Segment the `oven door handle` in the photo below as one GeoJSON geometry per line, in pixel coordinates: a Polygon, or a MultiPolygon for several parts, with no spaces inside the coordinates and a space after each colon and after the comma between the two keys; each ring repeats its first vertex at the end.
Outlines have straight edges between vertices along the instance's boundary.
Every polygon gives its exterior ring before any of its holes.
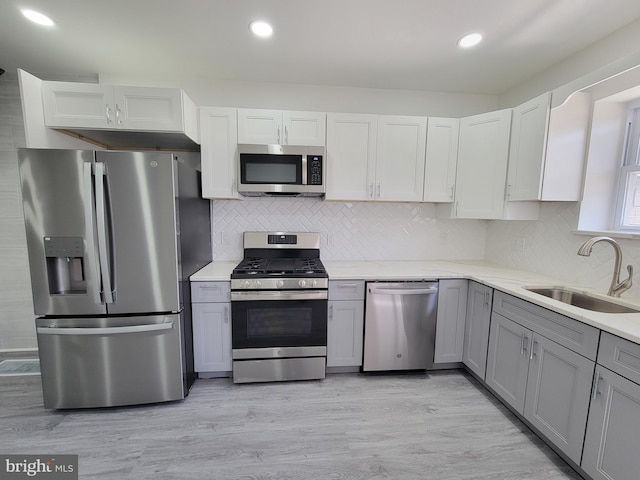
{"type": "Polygon", "coordinates": [[[328,291],[304,291],[254,291],[250,292],[242,291],[231,291],[231,301],[258,301],[281,300],[326,300],[328,297],[328,291]]]}

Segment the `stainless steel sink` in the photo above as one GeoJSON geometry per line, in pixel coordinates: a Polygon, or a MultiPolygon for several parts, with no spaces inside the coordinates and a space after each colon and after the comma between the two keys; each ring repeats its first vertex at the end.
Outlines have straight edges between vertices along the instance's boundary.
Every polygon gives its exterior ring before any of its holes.
{"type": "Polygon", "coordinates": [[[625,306],[617,303],[593,296],[583,292],[574,291],[563,287],[552,286],[550,287],[523,287],[529,291],[571,305],[588,310],[606,313],[639,313],[640,310],[625,306]]]}

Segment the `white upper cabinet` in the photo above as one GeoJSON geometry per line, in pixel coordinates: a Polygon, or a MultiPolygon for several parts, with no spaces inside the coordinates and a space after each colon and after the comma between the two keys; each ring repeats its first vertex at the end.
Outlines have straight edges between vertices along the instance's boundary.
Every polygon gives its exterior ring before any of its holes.
{"type": "Polygon", "coordinates": [[[463,118],[460,122],[459,142],[454,215],[457,218],[502,219],[504,215],[506,179],[512,109],[505,109],[463,118]]]}
{"type": "Polygon", "coordinates": [[[141,131],[154,132],[184,132],[192,139],[197,140],[197,111],[195,105],[181,89],[116,86],[67,82],[43,82],[42,89],[45,125],[52,128],[63,128],[141,131]]]}
{"type": "Polygon", "coordinates": [[[369,178],[373,183],[376,160],[377,128],[377,115],[328,113],[327,118],[327,175],[326,199],[331,200],[359,201],[372,199],[369,188],[369,178]]]}
{"type": "Polygon", "coordinates": [[[326,114],[322,112],[305,112],[257,109],[238,109],[238,144],[258,144],[262,145],[269,144],[293,145],[312,146],[325,146],[326,114]]]}
{"type": "Polygon", "coordinates": [[[236,181],[238,156],[237,147],[237,111],[233,108],[209,107],[200,107],[200,116],[201,159],[202,177],[202,197],[207,198],[238,198],[237,185],[236,181]]]}
{"type": "Polygon", "coordinates": [[[563,104],[551,110],[551,93],[548,92],[514,108],[509,158],[506,195],[508,201],[534,201],[539,200],[562,201],[579,201],[580,195],[590,109],[590,100],[588,94],[576,93],[563,104]]]}
{"type": "Polygon", "coordinates": [[[326,198],[330,200],[411,201],[421,201],[423,192],[424,161],[426,133],[426,117],[349,114],[327,114],[327,189],[326,198]]]}
{"type": "Polygon", "coordinates": [[[456,169],[458,155],[459,119],[453,118],[447,118],[429,117],[427,124],[424,178],[424,187],[423,202],[454,202],[456,169]]]}
{"type": "Polygon", "coordinates": [[[385,116],[378,116],[377,155],[375,177],[369,176],[369,188],[373,195],[373,199],[379,201],[407,201],[418,202],[422,201],[425,161],[425,148],[427,124],[427,117],[395,116],[385,116]]]}

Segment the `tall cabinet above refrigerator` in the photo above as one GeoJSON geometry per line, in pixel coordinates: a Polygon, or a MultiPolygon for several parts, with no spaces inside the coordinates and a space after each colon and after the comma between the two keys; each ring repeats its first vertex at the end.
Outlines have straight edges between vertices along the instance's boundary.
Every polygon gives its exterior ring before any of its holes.
{"type": "Polygon", "coordinates": [[[18,152],[30,269],[45,408],[78,408],[141,404],[182,399],[186,396],[195,377],[193,366],[189,276],[211,260],[209,201],[200,197],[200,172],[172,154],[159,152],[109,152],[23,149],[18,152]]]}

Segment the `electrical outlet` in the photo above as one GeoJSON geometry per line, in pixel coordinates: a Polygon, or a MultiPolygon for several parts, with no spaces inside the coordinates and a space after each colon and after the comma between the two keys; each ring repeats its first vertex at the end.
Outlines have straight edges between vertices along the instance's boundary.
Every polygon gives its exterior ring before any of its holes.
{"type": "Polygon", "coordinates": [[[441,245],[447,245],[448,243],[448,232],[441,232],[439,236],[439,240],[441,245]]]}
{"type": "Polygon", "coordinates": [[[329,233],[327,233],[326,236],[326,245],[329,246],[333,246],[333,235],[329,233]]]}
{"type": "Polygon", "coordinates": [[[520,252],[524,252],[525,248],[525,238],[523,237],[517,237],[512,240],[512,250],[515,251],[520,252]]]}
{"type": "Polygon", "coordinates": [[[224,231],[221,231],[220,234],[220,244],[223,245],[228,245],[229,243],[228,237],[228,233],[224,231]]]}

